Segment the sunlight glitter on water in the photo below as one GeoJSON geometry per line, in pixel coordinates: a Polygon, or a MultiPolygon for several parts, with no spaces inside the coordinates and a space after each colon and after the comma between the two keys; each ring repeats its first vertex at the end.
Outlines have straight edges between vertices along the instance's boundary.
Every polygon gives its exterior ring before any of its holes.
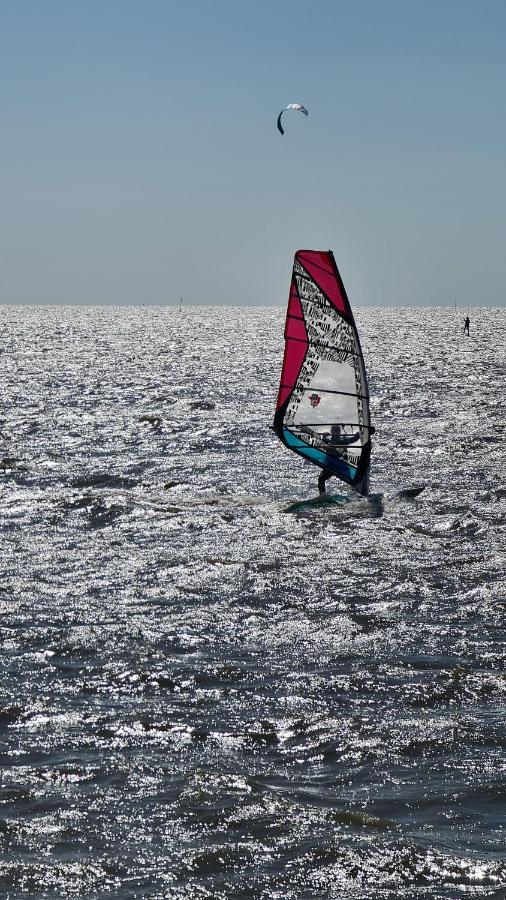
{"type": "Polygon", "coordinates": [[[503,822],[504,744],[505,425],[500,393],[505,327],[503,313],[477,309],[470,338],[465,340],[451,310],[407,310],[355,311],[370,379],[372,417],[376,428],[371,485],[384,499],[377,515],[362,504],[289,513],[290,502],[316,495],[316,471],[288,452],[269,431],[282,356],[283,313],[277,310],[163,309],[5,308],[0,329],[3,367],[0,472],[2,546],[0,593],[4,647],[0,725],[3,741],[1,889],[45,896],[279,897],[394,898],[492,896],[506,883],[503,822]],[[411,484],[427,484],[419,499],[403,502],[396,491],[411,484]]]}

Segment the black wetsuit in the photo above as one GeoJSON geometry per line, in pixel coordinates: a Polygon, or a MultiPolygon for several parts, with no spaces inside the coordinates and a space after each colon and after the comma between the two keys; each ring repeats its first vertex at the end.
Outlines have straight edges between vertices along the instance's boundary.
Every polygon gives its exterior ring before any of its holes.
{"type": "Polygon", "coordinates": [[[335,474],[331,469],[327,468],[323,468],[319,476],[318,481],[318,489],[320,495],[326,493],[325,482],[331,477],[335,474]]]}
{"type": "Polygon", "coordinates": [[[469,334],[469,330],[470,322],[469,317],[466,317],[464,327],[464,334],[470,335],[469,334]]]}
{"type": "MultiPolygon", "coordinates": [[[[334,471],[327,467],[323,467],[318,480],[318,486],[319,494],[321,495],[326,493],[326,489],[325,484],[328,479],[336,475],[334,471]]],[[[370,440],[363,446],[361,459],[357,476],[359,477],[361,473],[360,470],[364,471],[368,468],[371,448],[371,443],[370,440]]],[[[370,426],[369,431],[370,436],[374,434],[376,429],[372,426],[370,426]]],[[[348,443],[355,441],[357,435],[353,435],[348,441],[348,443]]],[[[343,444],[346,447],[346,440],[344,437],[343,444]]]]}

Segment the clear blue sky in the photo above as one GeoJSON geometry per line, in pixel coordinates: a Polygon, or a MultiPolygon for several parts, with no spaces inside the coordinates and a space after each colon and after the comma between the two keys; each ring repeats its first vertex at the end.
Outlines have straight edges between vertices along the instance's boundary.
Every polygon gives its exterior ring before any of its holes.
{"type": "Polygon", "coordinates": [[[506,115],[506,3],[502,0],[302,0],[26,0],[0,0],[0,109],[2,132],[0,147],[0,303],[176,303],[181,295],[186,304],[285,304],[293,251],[299,248],[333,248],[353,305],[417,305],[504,306],[506,275],[506,115]],[[288,102],[302,102],[310,116],[286,113],[284,138],[275,129],[277,113],[288,102]]]}

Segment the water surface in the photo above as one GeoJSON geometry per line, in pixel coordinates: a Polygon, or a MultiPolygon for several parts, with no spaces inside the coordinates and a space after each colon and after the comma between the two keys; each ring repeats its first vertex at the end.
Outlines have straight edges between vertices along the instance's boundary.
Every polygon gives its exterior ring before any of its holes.
{"type": "Polygon", "coordinates": [[[504,313],[475,310],[468,339],[453,310],[360,309],[355,312],[369,374],[372,420],[377,429],[373,449],[372,490],[383,495],[383,505],[360,502],[290,515],[289,503],[316,495],[317,470],[285,449],[270,430],[282,355],[283,312],[274,309],[3,307],[0,328],[0,475],[2,678],[0,717],[2,752],[0,891],[4,896],[152,898],[432,898],[505,897],[505,674],[504,670],[505,548],[504,313]],[[398,489],[425,483],[421,497],[409,503],[395,497],[398,489]]]}

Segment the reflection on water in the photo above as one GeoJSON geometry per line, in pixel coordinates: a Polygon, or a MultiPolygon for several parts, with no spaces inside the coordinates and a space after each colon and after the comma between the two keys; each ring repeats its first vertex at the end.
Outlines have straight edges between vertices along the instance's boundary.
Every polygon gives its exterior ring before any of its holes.
{"type": "Polygon", "coordinates": [[[289,515],[288,506],[315,497],[318,471],[288,452],[270,430],[283,348],[283,314],[276,310],[5,307],[0,328],[2,410],[0,432],[2,670],[1,889],[10,896],[221,897],[445,898],[502,896],[506,882],[504,843],[504,679],[505,535],[503,376],[504,318],[498,311],[476,310],[469,339],[452,310],[384,310],[355,311],[369,374],[373,425],[372,490],[383,496],[377,516],[364,503],[310,504],[289,515]],[[426,484],[419,498],[398,497],[399,490],[426,484]]]}

